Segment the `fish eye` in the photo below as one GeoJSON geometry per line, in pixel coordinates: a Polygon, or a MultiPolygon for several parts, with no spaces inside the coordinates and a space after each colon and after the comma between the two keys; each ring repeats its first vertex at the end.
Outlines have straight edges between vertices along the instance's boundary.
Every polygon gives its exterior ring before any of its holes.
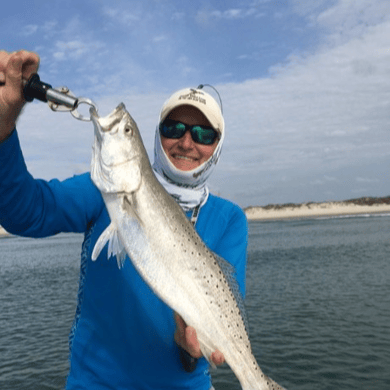
{"type": "Polygon", "coordinates": [[[133,136],[133,129],[128,127],[125,128],[125,133],[130,134],[128,135],[133,136]]]}

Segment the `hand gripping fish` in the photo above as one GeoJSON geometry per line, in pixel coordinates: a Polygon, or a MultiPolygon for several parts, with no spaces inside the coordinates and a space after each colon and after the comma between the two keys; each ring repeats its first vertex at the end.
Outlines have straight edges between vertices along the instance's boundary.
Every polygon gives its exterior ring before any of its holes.
{"type": "Polygon", "coordinates": [[[108,256],[116,256],[120,268],[127,254],[144,280],[161,299],[182,317],[187,324],[195,328],[202,352],[210,362],[210,354],[217,349],[222,352],[227,362],[237,377],[244,390],[258,390],[283,389],[279,385],[263,374],[252,353],[244,319],[242,301],[231,271],[232,266],[209,250],[198,235],[180,207],[157,180],[152,169],[138,129],[136,124],[122,103],[112,113],[105,117],[99,117],[94,109],[91,109],[91,118],[94,124],[95,135],[91,166],[91,178],[101,192],[110,217],[111,223],[98,239],[91,258],[95,260],[108,241],[108,256]]]}

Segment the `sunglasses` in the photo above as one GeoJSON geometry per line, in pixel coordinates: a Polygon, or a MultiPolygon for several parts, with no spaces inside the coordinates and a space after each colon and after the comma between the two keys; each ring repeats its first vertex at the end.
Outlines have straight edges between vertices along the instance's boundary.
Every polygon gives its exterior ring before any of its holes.
{"type": "Polygon", "coordinates": [[[174,139],[178,139],[184,136],[184,135],[188,129],[194,142],[205,145],[212,145],[219,136],[218,132],[211,127],[199,125],[195,125],[191,126],[183,123],[168,119],[167,119],[159,125],[160,134],[167,138],[174,139]]]}

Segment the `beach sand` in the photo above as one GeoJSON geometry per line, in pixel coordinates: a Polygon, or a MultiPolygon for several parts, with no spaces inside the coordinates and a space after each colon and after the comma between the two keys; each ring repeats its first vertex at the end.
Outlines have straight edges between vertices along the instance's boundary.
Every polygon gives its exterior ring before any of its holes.
{"type": "Polygon", "coordinates": [[[0,238],[5,236],[9,236],[10,234],[7,232],[0,226],[0,238]]]}
{"type": "Polygon", "coordinates": [[[348,215],[365,214],[390,213],[390,198],[361,198],[358,199],[340,202],[307,203],[301,204],[270,205],[263,207],[249,207],[244,210],[249,220],[278,220],[283,219],[321,217],[348,215]]]}
{"type": "MultiPolygon", "coordinates": [[[[312,202],[300,204],[289,204],[260,206],[251,206],[244,209],[248,220],[279,220],[288,219],[311,218],[363,214],[376,214],[381,213],[390,214],[390,197],[380,198],[375,198],[368,197],[338,202],[326,202],[316,203],[312,202]]],[[[0,238],[5,237],[10,235],[0,225],[0,238]]]]}

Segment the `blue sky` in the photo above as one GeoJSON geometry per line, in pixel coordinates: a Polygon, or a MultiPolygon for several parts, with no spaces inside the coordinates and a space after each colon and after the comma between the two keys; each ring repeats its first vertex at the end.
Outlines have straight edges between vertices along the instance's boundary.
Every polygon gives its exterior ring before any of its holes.
{"type": "MultiPolygon", "coordinates": [[[[222,96],[227,134],[221,160],[210,182],[211,191],[244,206],[276,203],[339,200],[365,196],[390,196],[389,170],[390,162],[390,2],[386,0],[319,0],[177,1],[169,0],[129,1],[72,0],[44,2],[15,1],[4,4],[0,18],[1,49],[12,50],[23,48],[38,52],[41,57],[40,77],[55,87],[66,85],[78,96],[86,96],[97,102],[103,116],[123,101],[139,125],[148,152],[152,157],[154,132],[160,107],[166,98],[177,89],[207,83],[214,85],[222,96]]],[[[17,126],[27,164],[34,176],[49,179],[55,177],[62,179],[89,169],[93,131],[91,124],[79,122],[67,113],[54,113],[44,104],[35,102],[28,105],[17,126]]]]}

